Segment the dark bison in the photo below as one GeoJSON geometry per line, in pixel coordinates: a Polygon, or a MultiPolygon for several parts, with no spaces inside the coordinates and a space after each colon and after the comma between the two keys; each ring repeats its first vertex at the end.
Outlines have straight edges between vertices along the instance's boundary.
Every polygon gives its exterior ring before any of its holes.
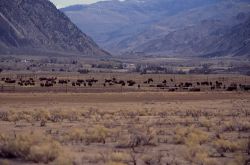
{"type": "Polygon", "coordinates": [[[39,80],[42,81],[53,81],[57,80],[57,77],[53,77],[49,78],[45,77],[40,77],[39,80]]]}
{"type": "Polygon", "coordinates": [[[113,81],[110,79],[105,79],[105,83],[111,83],[113,81]]]}
{"type": "Polygon", "coordinates": [[[168,90],[169,92],[173,92],[177,90],[177,88],[169,88],[168,90]]]}
{"type": "Polygon", "coordinates": [[[224,83],[220,82],[216,81],[215,84],[216,88],[221,89],[223,84],[224,83]]]}
{"type": "Polygon", "coordinates": [[[43,87],[52,87],[53,85],[53,83],[48,81],[49,82],[41,83],[40,82],[40,86],[43,87]]]}
{"type": "Polygon", "coordinates": [[[148,78],[148,80],[144,81],[144,84],[151,84],[149,83],[153,82],[153,78],[148,78]]]}
{"type": "Polygon", "coordinates": [[[209,82],[207,81],[203,81],[205,82],[201,82],[201,85],[205,86],[209,86],[209,82]]]}
{"type": "Polygon", "coordinates": [[[92,82],[88,82],[88,86],[92,87],[93,85],[93,83],[92,82]]]}
{"type": "Polygon", "coordinates": [[[16,80],[10,79],[11,78],[6,78],[5,81],[5,83],[12,84],[16,83],[16,80]]]}
{"type": "Polygon", "coordinates": [[[237,84],[231,84],[231,85],[227,87],[227,91],[236,91],[237,89],[237,84]]]}
{"type": "Polygon", "coordinates": [[[132,80],[128,80],[128,82],[127,80],[128,86],[133,86],[137,83],[136,82],[132,80]]]}
{"type": "Polygon", "coordinates": [[[85,82],[84,80],[80,79],[79,79],[75,82],[80,83],[81,83],[81,84],[85,82]]]}
{"type": "Polygon", "coordinates": [[[121,80],[117,83],[123,86],[127,85],[126,84],[125,81],[121,80]]]}
{"type": "Polygon", "coordinates": [[[242,90],[249,91],[250,89],[250,85],[241,85],[240,87],[242,90]]]}
{"type": "Polygon", "coordinates": [[[199,88],[189,88],[189,91],[192,92],[200,92],[202,90],[199,88]]]}
{"type": "Polygon", "coordinates": [[[58,84],[63,84],[61,85],[65,84],[69,84],[67,83],[71,81],[69,80],[60,80],[59,79],[58,84]]]}
{"type": "Polygon", "coordinates": [[[157,84],[158,89],[159,88],[163,88],[167,86],[164,84],[157,84]]]}
{"type": "Polygon", "coordinates": [[[26,85],[24,86],[34,86],[35,85],[35,81],[31,78],[27,80],[20,79],[18,83],[18,85],[22,86],[26,85]]]}
{"type": "Polygon", "coordinates": [[[86,82],[91,84],[96,83],[99,81],[93,78],[91,79],[86,79],[86,82]]]}
{"type": "Polygon", "coordinates": [[[192,87],[194,85],[192,83],[186,82],[184,85],[184,87],[192,87]]]}

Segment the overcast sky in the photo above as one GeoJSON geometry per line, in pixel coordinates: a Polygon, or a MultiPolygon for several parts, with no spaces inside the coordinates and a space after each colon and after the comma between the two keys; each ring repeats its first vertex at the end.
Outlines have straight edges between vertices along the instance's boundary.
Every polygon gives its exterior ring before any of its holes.
{"type": "Polygon", "coordinates": [[[59,8],[71,5],[78,4],[88,4],[93,3],[101,0],[49,0],[52,2],[58,7],[56,8],[59,8]]]}

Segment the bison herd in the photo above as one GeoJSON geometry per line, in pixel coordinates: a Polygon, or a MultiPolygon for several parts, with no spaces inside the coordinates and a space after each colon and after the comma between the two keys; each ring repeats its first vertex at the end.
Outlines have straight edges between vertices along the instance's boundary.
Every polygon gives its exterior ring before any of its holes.
{"type": "MultiPolygon", "coordinates": [[[[123,87],[127,86],[130,87],[135,87],[139,88],[143,87],[154,88],[163,90],[167,90],[171,92],[178,91],[178,90],[185,91],[185,90],[193,92],[198,92],[204,89],[213,91],[213,90],[236,91],[241,90],[245,91],[249,91],[250,89],[250,85],[245,85],[234,83],[229,84],[231,85],[227,85],[222,82],[217,81],[213,82],[208,81],[196,82],[181,82],[177,83],[172,79],[168,80],[164,80],[160,82],[156,82],[153,78],[149,78],[142,83],[145,85],[142,85],[133,80],[120,80],[114,77],[110,79],[104,79],[104,82],[100,84],[102,85],[100,86],[107,87],[108,87],[116,85],[123,87]]],[[[59,79],[56,77],[41,77],[37,79],[38,82],[34,81],[36,80],[32,78],[25,79],[19,78],[21,79],[15,79],[7,77],[1,78],[2,79],[0,80],[6,84],[10,84],[22,86],[36,86],[36,82],[40,87],[46,88],[44,87],[52,87],[58,85],[64,86],[81,87],[91,87],[99,82],[99,80],[95,79],[96,78],[85,79],[69,80],[71,79],[59,79]]]]}

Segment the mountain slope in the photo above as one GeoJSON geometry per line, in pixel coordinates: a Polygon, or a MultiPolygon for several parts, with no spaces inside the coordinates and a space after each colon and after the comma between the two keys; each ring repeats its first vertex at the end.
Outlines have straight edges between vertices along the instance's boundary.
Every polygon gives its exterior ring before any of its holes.
{"type": "Polygon", "coordinates": [[[54,5],[47,0],[10,0],[0,0],[0,54],[45,54],[49,53],[54,54],[68,54],[91,55],[106,55],[109,54],[100,49],[94,41],[89,37],[80,31],[62,12],[58,11],[54,5]]]}
{"type": "Polygon", "coordinates": [[[213,43],[218,41],[223,36],[233,27],[246,21],[247,17],[250,16],[250,2],[245,0],[157,0],[129,0],[123,1],[114,0],[110,1],[101,2],[91,5],[86,5],[82,8],[76,8],[72,10],[68,8],[61,9],[79,28],[87,32],[104,48],[116,54],[127,54],[133,52],[141,52],[141,54],[152,54],[178,56],[205,56],[211,53],[210,48],[213,43]]]}
{"type": "Polygon", "coordinates": [[[125,1],[114,0],[110,1],[99,2],[88,6],[84,5],[81,9],[78,5],[74,7],[69,7],[61,9],[81,30],[85,31],[89,34],[100,44],[106,48],[110,48],[115,47],[116,49],[116,44],[129,37],[134,36],[141,32],[148,29],[152,24],[156,23],[161,20],[167,16],[171,16],[190,9],[197,7],[213,4],[220,0],[189,0],[189,3],[185,0],[127,0],[125,1]]]}
{"type": "Polygon", "coordinates": [[[218,38],[217,42],[213,42],[208,49],[209,49],[211,53],[206,55],[212,56],[216,56],[218,53],[222,55],[225,54],[231,54],[235,56],[243,56],[250,57],[250,16],[245,22],[235,26],[230,29],[229,31],[219,38],[218,38]]]}
{"type": "Polygon", "coordinates": [[[194,26],[187,27],[181,30],[174,31],[161,38],[153,40],[137,46],[134,50],[141,52],[146,52],[154,54],[164,54],[177,55],[175,54],[184,55],[198,55],[207,57],[220,56],[250,56],[250,29],[249,24],[250,16],[247,22],[231,27],[233,28],[226,27],[222,22],[214,20],[206,21],[194,26]]]}

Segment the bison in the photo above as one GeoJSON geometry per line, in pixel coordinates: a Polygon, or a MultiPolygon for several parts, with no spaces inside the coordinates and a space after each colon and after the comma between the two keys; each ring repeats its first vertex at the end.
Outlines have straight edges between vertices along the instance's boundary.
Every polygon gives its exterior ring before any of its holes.
{"type": "Polygon", "coordinates": [[[144,81],[144,84],[151,84],[149,83],[153,82],[153,78],[148,78],[148,80],[144,81]]]}
{"type": "Polygon", "coordinates": [[[184,85],[184,87],[192,87],[193,84],[188,82],[187,81],[184,85]]]}
{"type": "Polygon", "coordinates": [[[204,85],[209,86],[209,82],[205,81],[206,82],[201,82],[201,85],[206,86],[204,85]]]}
{"type": "Polygon", "coordinates": [[[241,85],[241,89],[246,90],[244,91],[249,91],[250,89],[250,85],[241,85]]]}
{"type": "Polygon", "coordinates": [[[5,83],[13,84],[16,83],[16,80],[8,79],[7,80],[6,78],[5,83]]]}
{"type": "Polygon", "coordinates": [[[168,90],[169,92],[173,92],[177,90],[176,88],[169,88],[168,90]]]}
{"type": "Polygon", "coordinates": [[[226,90],[229,91],[237,91],[237,85],[232,85],[228,86],[226,90]]]}
{"type": "Polygon", "coordinates": [[[132,80],[128,80],[128,82],[127,80],[128,86],[133,86],[137,83],[136,82],[132,80]]]}
{"type": "Polygon", "coordinates": [[[199,88],[189,88],[189,91],[192,92],[200,92],[202,90],[199,88]]]}
{"type": "Polygon", "coordinates": [[[60,80],[59,79],[58,84],[63,84],[61,85],[65,84],[69,84],[67,83],[71,80],[60,80]]]}

